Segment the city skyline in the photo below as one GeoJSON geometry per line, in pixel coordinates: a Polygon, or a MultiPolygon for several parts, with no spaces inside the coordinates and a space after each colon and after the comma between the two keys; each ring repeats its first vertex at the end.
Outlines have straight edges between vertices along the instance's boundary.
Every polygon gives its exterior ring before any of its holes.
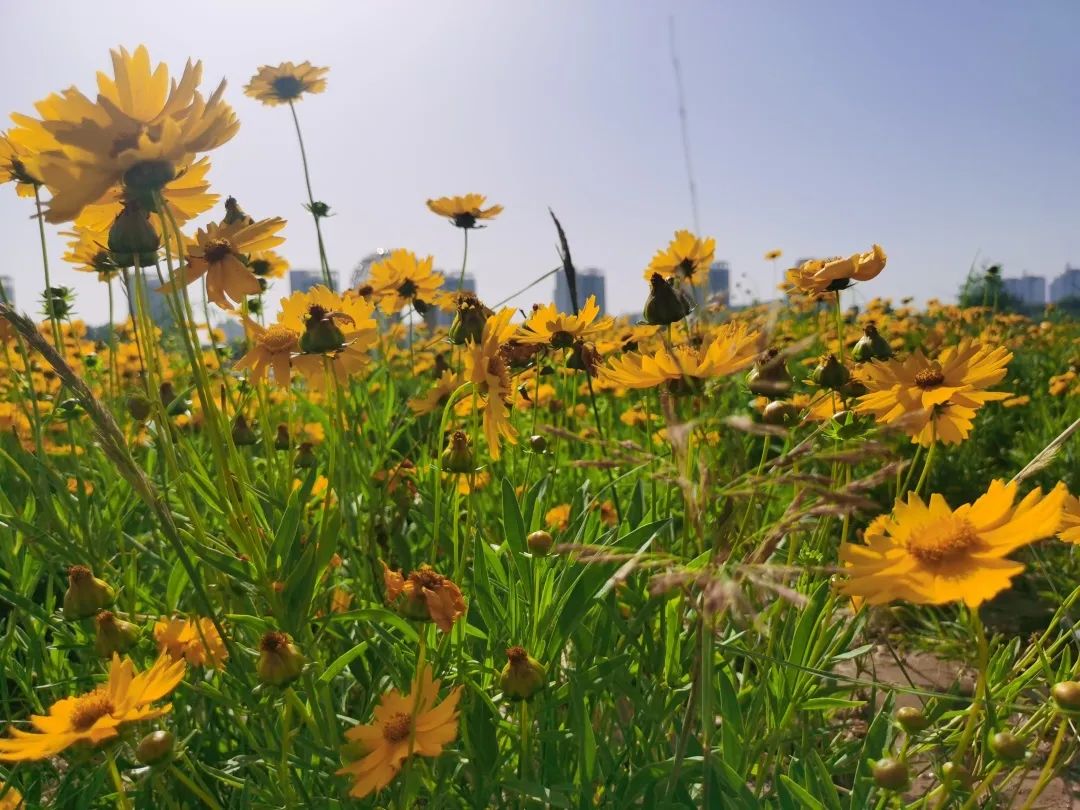
{"type": "MultiPolygon", "coordinates": [[[[577,265],[606,268],[610,311],[639,311],[648,292],[640,275],[677,228],[694,228],[668,42],[670,14],[681,63],[701,235],[717,238],[717,255],[731,262],[733,303],[769,296],[774,269],[762,254],[783,248],[780,271],[799,256],[849,254],[879,242],[890,256],[888,270],[849,296],[854,303],[878,296],[954,299],[970,267],[987,262],[1046,276],[1080,260],[1080,202],[1074,192],[1080,180],[1073,142],[1080,120],[1071,32],[1080,20],[1080,7],[1062,1],[1020,6],[999,0],[893,7],[842,0],[824,7],[686,3],[628,7],[612,0],[470,4],[464,11],[432,5],[421,20],[404,5],[335,4],[329,27],[319,14],[241,41],[233,35],[248,15],[242,7],[191,0],[190,13],[212,15],[215,26],[177,33],[161,8],[106,0],[94,9],[25,3],[9,15],[25,30],[48,30],[55,47],[27,73],[17,48],[0,54],[0,62],[21,79],[0,87],[0,111],[31,112],[33,101],[73,84],[92,91],[95,71],[108,68],[108,47],[144,43],[176,73],[188,57],[203,59],[207,87],[228,78],[226,96],[242,120],[239,135],[211,156],[214,191],[235,195],[253,216],[284,216],[289,222],[280,252],[295,267],[318,267],[314,230],[304,208],[303,177],[288,110],[263,108],[240,89],[260,64],[307,59],[330,67],[328,90],[297,105],[311,160],[313,191],[335,214],[323,222],[330,262],[343,269],[380,241],[435,257],[437,267],[461,267],[462,233],[426,210],[425,198],[478,191],[506,210],[470,240],[468,266],[487,299],[498,301],[559,264],[548,205],[564,224],[577,265]],[[500,69],[479,72],[467,88],[454,68],[467,52],[500,69]],[[421,61],[394,58],[401,40],[412,40],[426,55],[421,61]],[[402,108],[393,126],[371,111],[402,108]],[[356,50],[355,30],[380,31],[356,50]],[[819,41],[845,41],[845,48],[805,48],[819,41]],[[556,55],[547,44],[556,36],[564,45],[556,55]]],[[[44,286],[32,203],[0,189],[7,265],[21,308],[33,310],[44,286]]],[[[104,309],[105,287],[64,265],[62,228],[46,228],[53,283],[77,289],[76,311],[89,320],[104,309]]],[[[283,286],[274,285],[267,298],[275,304],[283,286]]],[[[529,293],[510,303],[532,303],[529,293]]]]}

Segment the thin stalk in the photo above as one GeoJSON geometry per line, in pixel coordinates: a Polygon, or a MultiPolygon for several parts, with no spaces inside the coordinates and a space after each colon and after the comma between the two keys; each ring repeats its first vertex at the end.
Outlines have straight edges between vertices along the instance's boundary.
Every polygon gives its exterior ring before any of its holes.
{"type": "Polygon", "coordinates": [[[45,300],[52,329],[55,347],[61,356],[65,356],[65,349],[60,324],[53,307],[51,299],[52,282],[51,281],[43,213],[39,186],[34,184],[34,193],[41,254],[46,288],[45,300]]]}
{"type": "Polygon", "coordinates": [[[289,105],[295,128],[301,155],[306,188],[309,202],[309,209],[313,217],[316,230],[320,260],[324,283],[333,292],[334,286],[330,272],[323,237],[321,231],[320,215],[316,211],[316,203],[314,198],[311,184],[309,167],[303,138],[294,102],[290,100],[289,105]]]}

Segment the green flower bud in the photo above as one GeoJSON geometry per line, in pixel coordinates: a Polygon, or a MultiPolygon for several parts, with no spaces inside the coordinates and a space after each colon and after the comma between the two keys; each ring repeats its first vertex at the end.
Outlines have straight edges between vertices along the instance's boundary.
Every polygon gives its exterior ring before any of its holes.
{"type": "Polygon", "coordinates": [[[455,316],[448,332],[448,338],[452,344],[461,345],[467,342],[479,342],[487,319],[495,313],[483,304],[476,295],[468,292],[460,292],[457,297],[455,316]]]}
{"type": "Polygon", "coordinates": [[[136,625],[118,618],[111,611],[101,610],[95,618],[95,635],[94,648],[99,656],[107,659],[112,657],[114,653],[123,653],[132,647],[138,640],[140,628],[136,625]]]}
{"type": "Polygon", "coordinates": [[[108,245],[113,264],[120,268],[133,267],[137,261],[140,267],[148,267],[155,264],[160,246],[160,237],[151,224],[148,212],[138,205],[126,204],[114,221],[108,233],[108,245]]]}
{"type": "Polygon", "coordinates": [[[895,713],[895,718],[898,723],[907,733],[912,734],[922,731],[930,724],[922,709],[912,706],[906,706],[898,709],[895,713]]]}
{"type": "Polygon", "coordinates": [[[142,393],[134,392],[127,396],[126,401],[127,410],[130,416],[134,419],[141,422],[146,420],[150,415],[152,406],[150,401],[142,393]]]}
{"type": "Polygon", "coordinates": [[[850,372],[839,362],[835,356],[830,354],[826,359],[822,360],[812,373],[811,378],[815,383],[823,387],[838,391],[846,385],[850,378],[850,372]]]}
{"type": "Polygon", "coordinates": [[[1071,713],[1080,711],[1080,682],[1068,680],[1057,683],[1051,688],[1051,695],[1055,703],[1060,710],[1071,713]]]}
{"type": "Polygon", "coordinates": [[[173,733],[163,730],[157,730],[144,736],[140,741],[135,751],[136,760],[145,765],[154,765],[170,761],[174,750],[175,740],[173,733]]]}
{"type": "Polygon", "coordinates": [[[238,414],[234,421],[232,428],[232,438],[234,443],[238,446],[251,446],[257,444],[258,438],[256,434],[247,422],[244,414],[238,414]]]}
{"type": "Polygon", "coordinates": [[[554,544],[554,540],[551,534],[545,530],[538,530],[529,534],[526,539],[527,545],[531,553],[537,556],[544,556],[549,553],[554,544]]]}
{"type": "Polygon", "coordinates": [[[877,761],[872,767],[871,771],[874,781],[877,786],[890,791],[901,791],[907,788],[909,783],[909,772],[906,764],[902,761],[887,757],[877,761]]]}
{"type": "Polygon", "coordinates": [[[299,677],[307,660],[287,634],[277,631],[269,631],[260,640],[260,655],[257,666],[257,674],[262,682],[275,686],[283,686],[293,681],[299,677]]]}
{"type": "Polygon", "coordinates": [[[757,356],[754,366],[748,374],[747,383],[751,392],[760,396],[778,397],[784,395],[790,389],[792,380],[787,370],[784,356],[775,348],[770,348],[757,356]]]}
{"type": "Polygon", "coordinates": [[[1026,753],[1026,745],[1024,740],[1009,731],[1002,731],[993,735],[990,740],[990,748],[996,759],[1008,762],[1022,760],[1026,753]]]}
{"type": "Polygon", "coordinates": [[[762,415],[762,419],[766,424],[782,426],[786,426],[791,424],[796,420],[798,413],[794,405],[789,402],[781,400],[775,400],[768,403],[763,410],[762,415]]]}
{"type": "Polygon", "coordinates": [[[541,435],[532,435],[529,439],[529,444],[532,451],[536,453],[544,453],[547,448],[547,442],[545,437],[541,435]]]}
{"type": "Polygon", "coordinates": [[[321,306],[315,305],[310,307],[308,314],[304,333],[300,340],[300,350],[306,354],[327,354],[340,350],[345,344],[345,337],[343,332],[336,324],[333,313],[328,312],[321,306]]]}
{"type": "Polygon", "coordinates": [[[650,279],[650,292],[646,301],[643,314],[646,323],[654,325],[668,325],[684,319],[694,308],[693,303],[686,294],[674,287],[672,282],[666,280],[658,274],[654,273],[650,279]]]}
{"type": "Polygon", "coordinates": [[[500,678],[500,686],[505,697],[510,701],[529,700],[546,685],[547,676],[545,667],[519,646],[513,646],[506,651],[508,662],[502,671],[500,678]]]}
{"type": "Polygon", "coordinates": [[[101,610],[111,605],[115,597],[114,589],[106,582],[93,576],[91,569],[81,565],[72,565],[68,570],[68,587],[63,600],[64,618],[69,621],[87,618],[95,615],[101,610]]]}
{"type": "Polygon", "coordinates": [[[890,344],[879,332],[873,323],[868,323],[864,328],[864,334],[855,345],[852,351],[852,358],[859,363],[868,362],[874,360],[884,360],[890,358],[893,354],[890,344]]]}
{"type": "Polygon", "coordinates": [[[968,789],[973,785],[973,776],[969,769],[962,765],[951,762],[948,762],[943,765],[941,770],[942,782],[945,786],[951,789],[955,788],[968,789]]]}
{"type": "Polygon", "coordinates": [[[295,467],[302,469],[310,469],[318,466],[318,459],[310,442],[302,442],[299,447],[295,461],[295,467]]]}
{"type": "Polygon", "coordinates": [[[239,205],[235,197],[229,196],[224,203],[226,212],[221,223],[226,224],[230,224],[240,222],[247,224],[251,224],[254,222],[253,218],[246,214],[239,205]]]}
{"type": "Polygon", "coordinates": [[[288,427],[286,424],[278,424],[274,444],[275,449],[280,450],[288,450],[290,447],[290,437],[288,427]]]}
{"type": "Polygon", "coordinates": [[[441,469],[446,472],[457,473],[467,473],[475,470],[475,462],[474,455],[469,438],[463,431],[455,431],[451,436],[447,447],[441,455],[441,469]]]}

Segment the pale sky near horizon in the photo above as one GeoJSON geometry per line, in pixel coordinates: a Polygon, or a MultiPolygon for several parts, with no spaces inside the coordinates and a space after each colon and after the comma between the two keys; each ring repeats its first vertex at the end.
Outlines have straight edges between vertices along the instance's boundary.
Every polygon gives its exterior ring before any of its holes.
{"type": "MultiPolygon", "coordinates": [[[[485,300],[496,301],[556,265],[555,234],[546,210],[551,205],[565,225],[577,265],[605,270],[609,311],[640,311],[646,292],[642,269],[677,228],[693,227],[667,33],[673,15],[684,82],[702,232],[717,239],[717,258],[730,261],[734,277],[764,296],[773,282],[764,251],[781,247],[786,258],[853,253],[880,242],[891,258],[883,275],[861,287],[861,296],[953,297],[974,258],[1003,263],[1008,276],[1025,271],[1054,278],[1068,262],[1080,264],[1080,48],[1080,4],[1067,0],[1019,3],[1004,0],[764,2],[585,0],[466,0],[459,2],[188,2],[175,4],[98,0],[19,4],[6,13],[7,38],[24,46],[0,50],[0,110],[31,112],[34,100],[73,84],[91,94],[96,71],[109,68],[109,48],[144,43],[178,75],[187,57],[202,59],[207,92],[224,76],[242,126],[236,138],[211,154],[214,190],[235,196],[254,217],[281,215],[289,220],[282,252],[295,268],[319,265],[288,108],[267,108],[244,96],[241,88],[260,64],[307,60],[330,67],[328,91],[299,104],[317,195],[337,212],[324,228],[331,265],[345,273],[375,247],[408,247],[450,272],[460,267],[461,233],[426,210],[425,198],[476,191],[507,207],[503,215],[470,238],[469,267],[485,300]]],[[[1,275],[14,276],[20,308],[35,308],[43,285],[32,203],[0,187],[1,275]]],[[[49,229],[54,282],[78,289],[77,313],[91,323],[104,321],[104,286],[62,264],[62,241],[49,229]]],[[[513,303],[550,300],[553,285],[546,281],[513,303]]]]}

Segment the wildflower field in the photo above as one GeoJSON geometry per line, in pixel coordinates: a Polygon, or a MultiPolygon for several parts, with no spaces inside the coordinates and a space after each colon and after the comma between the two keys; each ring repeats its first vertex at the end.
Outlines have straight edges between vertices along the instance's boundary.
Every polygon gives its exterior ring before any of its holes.
{"type": "MultiPolygon", "coordinates": [[[[317,234],[324,284],[271,301],[265,281],[285,273],[281,214],[214,193],[208,157],[239,128],[225,84],[204,86],[199,62],[171,71],[141,48],[113,51],[111,68],[27,107],[0,141],[0,179],[26,200],[29,238],[42,241],[41,305],[0,308],[0,808],[675,807],[741,808],[1054,807],[1076,781],[1080,512],[1076,427],[1080,412],[1080,327],[1061,310],[1030,317],[1001,311],[992,296],[970,307],[872,300],[874,279],[891,268],[874,238],[788,269],[781,300],[734,311],[705,292],[715,241],[683,230],[641,261],[641,319],[612,318],[576,293],[572,224],[550,216],[573,306],[563,313],[530,286],[510,302],[483,301],[406,248],[389,252],[357,287],[334,286],[324,232],[340,245],[348,235],[316,193],[322,155],[303,152],[302,100],[327,89],[327,70],[307,63],[260,67],[242,91],[268,105],[258,126],[295,127],[307,188],[297,188],[317,234]],[[115,303],[107,330],[91,340],[62,279],[71,270],[96,273],[115,303]],[[211,326],[211,304],[244,330],[235,341],[211,326]],[[46,232],[57,227],[70,241],[63,259],[46,251],[46,232]],[[173,326],[160,324],[153,302],[163,302],[173,326]]],[[[501,205],[473,193],[427,199],[432,227],[459,229],[465,266],[499,222],[501,205]]]]}

